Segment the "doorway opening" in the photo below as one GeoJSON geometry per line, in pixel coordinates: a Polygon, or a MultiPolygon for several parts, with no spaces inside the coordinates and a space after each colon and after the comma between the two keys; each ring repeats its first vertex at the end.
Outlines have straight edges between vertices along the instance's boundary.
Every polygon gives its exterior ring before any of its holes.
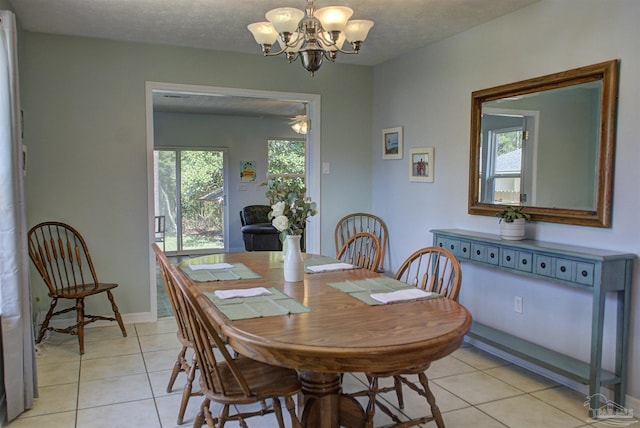
{"type": "MultiPolygon", "coordinates": [[[[320,95],[315,94],[295,93],[204,86],[155,82],[146,82],[147,151],[148,210],[149,214],[148,226],[149,242],[155,242],[156,191],[154,183],[156,174],[155,155],[154,118],[154,94],[198,95],[196,98],[208,97],[224,99],[232,109],[235,100],[251,98],[276,103],[301,103],[305,105],[307,120],[312,124],[306,136],[307,143],[305,156],[306,160],[306,173],[305,182],[308,196],[320,204],[320,119],[321,115],[320,106],[320,95]]],[[[153,320],[157,318],[158,314],[157,299],[159,290],[158,285],[162,288],[163,284],[157,281],[155,256],[149,245],[150,299],[150,309],[153,320]]],[[[320,235],[321,213],[311,219],[306,229],[307,252],[320,253],[320,235]]],[[[224,219],[228,220],[229,194],[225,193],[223,203],[224,219]]],[[[228,239],[229,231],[223,228],[223,242],[228,239]]],[[[225,159],[233,156],[228,150],[225,154],[225,159]]],[[[230,251],[226,243],[224,248],[216,251],[230,251]]],[[[202,253],[215,252],[214,250],[204,249],[202,253]]],[[[170,224],[167,220],[165,228],[169,228],[170,224]]],[[[182,252],[186,251],[183,240],[182,252]]],[[[176,230],[176,241],[179,236],[176,230]]],[[[183,99],[188,97],[177,96],[183,99]]],[[[230,221],[224,221],[228,225],[230,221]]]]}

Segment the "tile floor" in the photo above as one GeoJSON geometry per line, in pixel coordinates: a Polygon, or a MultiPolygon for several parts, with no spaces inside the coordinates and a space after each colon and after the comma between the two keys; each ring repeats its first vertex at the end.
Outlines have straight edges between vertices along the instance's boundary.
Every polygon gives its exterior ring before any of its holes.
{"type": "MultiPolygon", "coordinates": [[[[71,336],[54,334],[37,358],[40,396],[33,407],[7,426],[11,428],[33,427],[62,428],[141,427],[175,427],[183,375],[179,377],[173,392],[167,394],[166,386],[171,368],[179,349],[175,334],[176,327],[174,318],[163,318],[154,323],[127,325],[128,337],[122,338],[117,326],[86,329],[86,354],[80,357],[76,339],[71,336]]],[[[539,376],[512,365],[475,347],[465,346],[447,357],[434,363],[429,371],[432,388],[448,428],[463,427],[587,427],[587,411],[583,406],[584,396],[539,376]]],[[[425,404],[407,390],[405,412],[408,416],[421,411],[425,404]]],[[[199,397],[193,397],[188,407],[184,426],[191,426],[200,401],[199,397]]],[[[274,427],[274,420],[265,417],[249,420],[250,427],[274,427]]],[[[349,391],[360,384],[356,376],[346,375],[344,389],[349,391]]],[[[377,411],[376,426],[388,423],[383,414],[377,411]]]]}

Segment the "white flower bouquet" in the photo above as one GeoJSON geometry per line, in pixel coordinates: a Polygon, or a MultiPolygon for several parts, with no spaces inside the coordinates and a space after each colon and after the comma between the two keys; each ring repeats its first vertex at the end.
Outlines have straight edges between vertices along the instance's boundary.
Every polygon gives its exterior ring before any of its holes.
{"type": "Polygon", "coordinates": [[[277,182],[270,180],[268,184],[269,188],[266,195],[270,200],[272,210],[269,214],[273,225],[280,233],[280,238],[282,242],[287,235],[302,235],[308,218],[318,213],[317,204],[308,197],[305,196],[306,187],[290,183],[281,182],[277,182]]]}

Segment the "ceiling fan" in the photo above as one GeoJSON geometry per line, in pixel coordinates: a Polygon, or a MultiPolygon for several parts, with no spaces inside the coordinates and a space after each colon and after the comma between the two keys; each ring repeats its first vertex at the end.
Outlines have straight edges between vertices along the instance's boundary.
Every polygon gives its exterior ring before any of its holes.
{"type": "Polygon", "coordinates": [[[310,129],[310,124],[308,119],[306,115],[296,115],[289,123],[294,131],[299,134],[307,134],[309,127],[310,129]]]}

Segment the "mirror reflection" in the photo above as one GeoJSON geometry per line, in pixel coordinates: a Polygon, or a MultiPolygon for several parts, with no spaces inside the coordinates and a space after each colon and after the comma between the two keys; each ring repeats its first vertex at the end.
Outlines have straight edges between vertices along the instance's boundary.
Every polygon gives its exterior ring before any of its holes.
{"type": "Polygon", "coordinates": [[[598,81],[551,90],[490,101],[482,104],[480,164],[480,198],[483,203],[548,207],[563,207],[571,209],[596,210],[597,169],[600,107],[600,98],[602,83],[598,81]]]}
{"type": "Polygon", "coordinates": [[[618,80],[618,60],[614,60],[474,92],[472,96],[469,192],[469,214],[493,215],[507,205],[526,206],[533,220],[603,227],[609,227],[611,214],[616,105],[618,80]]]}

